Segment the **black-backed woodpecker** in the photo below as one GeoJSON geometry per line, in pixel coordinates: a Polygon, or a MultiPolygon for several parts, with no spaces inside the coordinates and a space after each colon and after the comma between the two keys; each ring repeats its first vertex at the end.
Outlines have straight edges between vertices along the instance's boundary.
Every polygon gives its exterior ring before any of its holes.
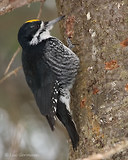
{"type": "Polygon", "coordinates": [[[18,40],[22,48],[22,63],[25,76],[28,85],[31,89],[35,98],[38,107],[40,111],[47,119],[50,126],[54,131],[56,118],[60,120],[67,130],[70,137],[74,150],[77,146],[79,141],[79,136],[77,132],[76,127],[72,119],[70,111],[70,89],[72,88],[79,66],[79,59],[74,52],[67,47],[58,39],[50,35],[50,31],[55,23],[61,20],[65,16],[62,16],[48,22],[44,22],[37,19],[30,20],[24,23],[19,30],[18,35],[18,40]]]}

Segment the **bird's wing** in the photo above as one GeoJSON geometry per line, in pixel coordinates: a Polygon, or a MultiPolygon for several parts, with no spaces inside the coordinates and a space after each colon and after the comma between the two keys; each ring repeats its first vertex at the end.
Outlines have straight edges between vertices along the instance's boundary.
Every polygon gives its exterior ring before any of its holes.
{"type": "Polygon", "coordinates": [[[33,59],[35,58],[36,60],[36,57],[35,57],[31,59],[26,59],[26,57],[22,57],[23,67],[23,68],[25,74],[26,80],[33,93],[36,100],[36,102],[39,108],[41,113],[44,115],[52,115],[53,113],[56,109],[56,103],[58,95],[58,88],[59,86],[57,80],[56,82],[56,77],[55,75],[48,65],[40,58],[37,59],[39,60],[35,62],[33,59]]]}
{"type": "Polygon", "coordinates": [[[73,52],[67,47],[59,40],[53,37],[49,39],[46,44],[47,49],[44,56],[45,56],[46,63],[48,64],[52,71],[56,74],[58,79],[61,84],[67,84],[72,82],[72,81],[75,77],[76,76],[79,65],[79,60],[77,56],[76,56],[74,52],[73,52]]]}
{"type": "Polygon", "coordinates": [[[47,72],[47,73],[42,75],[40,70],[40,76],[35,75],[31,74],[25,70],[26,80],[34,95],[37,105],[38,106],[40,111],[47,119],[50,126],[53,131],[54,129],[55,123],[55,119],[57,107],[58,97],[59,89],[59,85],[54,76],[53,72],[49,71],[43,70],[47,72]],[[39,77],[40,79],[40,80],[38,79],[39,77]]]}
{"type": "Polygon", "coordinates": [[[41,113],[44,115],[45,115],[52,130],[54,130],[55,120],[56,112],[57,108],[58,96],[59,90],[59,86],[58,82],[54,79],[55,78],[51,76],[51,78],[49,75],[49,80],[47,81],[50,81],[45,83],[43,80],[42,83],[43,83],[41,87],[37,89],[37,90],[34,94],[36,101],[41,113]]]}

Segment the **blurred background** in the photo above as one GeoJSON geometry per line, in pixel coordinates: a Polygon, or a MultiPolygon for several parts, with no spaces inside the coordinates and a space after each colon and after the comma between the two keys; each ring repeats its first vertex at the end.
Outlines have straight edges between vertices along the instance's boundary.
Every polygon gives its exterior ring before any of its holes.
{"type": "MultiPolygon", "coordinates": [[[[52,132],[46,120],[40,113],[36,105],[32,94],[26,83],[24,75],[22,69],[16,74],[10,77],[2,83],[0,85],[0,160],[47,160],[66,160],[68,155],[67,135],[65,131],[61,125],[57,124],[54,132],[52,132]]],[[[14,53],[17,49],[19,45],[17,39],[17,34],[20,27],[24,22],[30,19],[36,18],[40,7],[40,3],[38,2],[27,6],[17,9],[2,16],[0,16],[0,80],[4,75],[4,73],[7,66],[14,53]]],[[[47,0],[44,4],[42,15],[41,19],[44,21],[51,20],[57,17],[57,12],[56,5],[54,0],[47,0]]],[[[17,56],[12,65],[9,72],[21,65],[21,51],[17,56]]],[[[52,31],[52,35],[58,37],[60,40],[61,38],[58,25],[56,24],[52,31]]]]}

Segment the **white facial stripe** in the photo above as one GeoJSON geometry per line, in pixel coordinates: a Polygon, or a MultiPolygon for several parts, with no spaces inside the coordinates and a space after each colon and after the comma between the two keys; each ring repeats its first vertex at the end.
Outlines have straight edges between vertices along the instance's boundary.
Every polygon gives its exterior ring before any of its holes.
{"type": "Polygon", "coordinates": [[[49,30],[47,30],[43,32],[42,31],[44,27],[44,24],[45,23],[41,22],[40,28],[33,37],[31,41],[30,40],[30,45],[36,45],[43,40],[48,38],[51,37],[50,34],[49,30]],[[42,33],[41,34],[41,32],[42,32],[42,33]],[[38,37],[39,37],[39,38],[38,39],[38,37]]]}
{"type": "Polygon", "coordinates": [[[47,38],[51,37],[49,30],[47,30],[43,32],[40,34],[40,43],[42,40],[49,39],[47,38]]]}
{"type": "Polygon", "coordinates": [[[34,45],[38,44],[39,41],[37,37],[38,37],[41,31],[44,26],[44,25],[43,21],[40,26],[40,28],[33,37],[31,41],[30,40],[30,45],[34,45]]]}
{"type": "Polygon", "coordinates": [[[40,28],[36,33],[33,38],[36,37],[38,37],[41,31],[44,27],[44,23],[42,21],[40,27],[40,28]]]}

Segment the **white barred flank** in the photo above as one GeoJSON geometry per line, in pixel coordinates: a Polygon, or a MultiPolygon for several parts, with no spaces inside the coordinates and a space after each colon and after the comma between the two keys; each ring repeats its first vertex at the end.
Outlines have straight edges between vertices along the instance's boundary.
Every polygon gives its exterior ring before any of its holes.
{"type": "Polygon", "coordinates": [[[45,54],[45,58],[47,63],[52,70],[57,76],[58,81],[59,79],[60,85],[65,85],[62,87],[68,87],[68,85],[73,85],[74,79],[75,81],[75,76],[77,75],[77,71],[79,66],[79,59],[75,53],[73,52],[68,48],[59,40],[53,37],[51,37],[47,42],[47,47],[48,45],[46,52],[43,54],[45,54]]]}

